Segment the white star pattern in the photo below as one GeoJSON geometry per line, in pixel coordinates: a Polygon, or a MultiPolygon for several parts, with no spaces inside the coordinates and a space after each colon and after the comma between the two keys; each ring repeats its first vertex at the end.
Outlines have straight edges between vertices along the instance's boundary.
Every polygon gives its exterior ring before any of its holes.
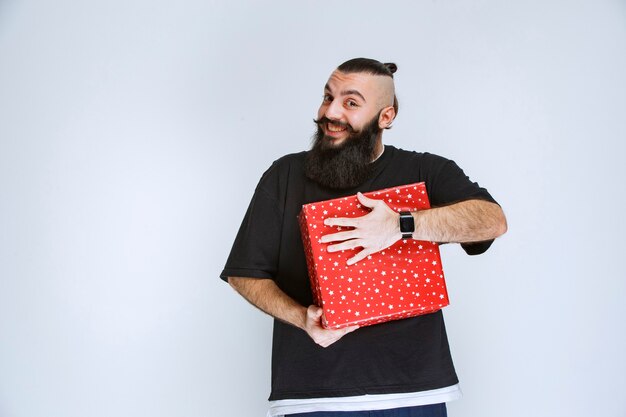
{"type": "MultiPolygon", "coordinates": [[[[408,239],[400,240],[386,250],[369,255],[355,265],[347,265],[346,261],[362,248],[330,252],[326,251],[327,244],[321,244],[321,237],[330,230],[339,231],[352,228],[324,226],[323,221],[327,218],[343,218],[358,217],[368,213],[369,209],[361,206],[355,195],[338,199],[305,204],[298,219],[301,225],[309,275],[312,279],[313,298],[316,304],[323,307],[323,326],[329,328],[340,328],[353,324],[364,326],[390,320],[428,313],[448,305],[447,293],[437,243],[408,239]],[[425,288],[429,290],[421,294],[412,289],[425,288]],[[390,282],[378,281],[374,277],[383,277],[390,282]],[[432,267],[427,269],[423,265],[432,267]],[[350,283],[350,287],[343,285],[350,283]]],[[[421,183],[364,194],[370,198],[383,199],[393,211],[416,211],[430,207],[425,192],[425,185],[421,183]],[[414,194],[421,194],[417,199],[414,194]]]]}

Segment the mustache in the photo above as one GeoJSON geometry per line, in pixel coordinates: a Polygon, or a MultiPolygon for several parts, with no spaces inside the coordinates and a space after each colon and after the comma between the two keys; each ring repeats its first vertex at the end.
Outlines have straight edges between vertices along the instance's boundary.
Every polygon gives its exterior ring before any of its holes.
{"type": "Polygon", "coordinates": [[[327,123],[331,123],[337,125],[341,127],[345,127],[351,133],[355,132],[355,131],[351,125],[345,122],[341,122],[336,120],[332,120],[326,117],[327,116],[323,116],[318,119],[313,119],[314,123],[319,127],[323,127],[323,125],[327,123]]]}

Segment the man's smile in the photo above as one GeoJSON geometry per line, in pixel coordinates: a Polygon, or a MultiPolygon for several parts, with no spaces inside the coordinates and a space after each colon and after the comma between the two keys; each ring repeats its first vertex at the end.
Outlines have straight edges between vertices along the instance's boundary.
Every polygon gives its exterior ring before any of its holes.
{"type": "Polygon", "coordinates": [[[327,129],[332,132],[342,132],[346,130],[347,130],[347,126],[343,125],[339,125],[332,123],[327,123],[327,129]]]}
{"type": "Polygon", "coordinates": [[[345,136],[350,130],[347,124],[331,122],[329,121],[324,124],[325,128],[325,133],[328,137],[336,139],[345,136]]]}

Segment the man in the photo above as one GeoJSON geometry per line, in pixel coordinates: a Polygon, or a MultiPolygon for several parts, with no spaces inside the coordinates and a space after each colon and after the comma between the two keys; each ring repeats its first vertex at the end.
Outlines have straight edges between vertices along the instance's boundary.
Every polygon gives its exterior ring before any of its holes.
{"type": "Polygon", "coordinates": [[[344,63],[333,72],[324,88],[323,100],[317,115],[317,130],[312,150],[281,157],[262,175],[221,276],[252,304],[274,317],[272,364],[272,386],[269,415],[310,416],[446,416],[445,402],[461,397],[450,353],[441,312],[359,328],[328,330],[321,326],[321,308],[313,305],[303,248],[296,217],[303,204],[357,194],[361,203],[372,210],[367,215],[354,219],[326,219],[327,226],[344,226],[343,230],[323,237],[323,242],[329,242],[328,251],[358,249],[348,263],[352,264],[402,239],[398,215],[382,201],[367,198],[360,193],[400,185],[425,181],[432,209],[411,213],[414,221],[413,239],[440,242],[459,242],[469,255],[483,253],[506,228],[506,220],[500,207],[486,190],[471,182],[454,162],[432,154],[404,151],[382,143],[383,129],[390,128],[398,110],[393,77],[397,66],[357,57],[344,63]],[[364,410],[381,410],[369,414],[364,410]]]}

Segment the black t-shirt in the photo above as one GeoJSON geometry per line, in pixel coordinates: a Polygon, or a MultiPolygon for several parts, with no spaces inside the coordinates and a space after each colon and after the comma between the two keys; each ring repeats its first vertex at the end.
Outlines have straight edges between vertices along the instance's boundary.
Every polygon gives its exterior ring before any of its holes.
{"type": "MultiPolygon", "coordinates": [[[[261,178],[240,228],[225,267],[220,276],[224,281],[229,277],[272,278],[286,294],[305,306],[312,304],[312,296],[297,217],[303,204],[346,196],[416,182],[425,182],[431,206],[436,207],[471,199],[480,199],[495,202],[488,192],[470,180],[454,162],[433,154],[410,152],[387,145],[381,157],[375,161],[372,174],[366,182],[352,189],[336,190],[323,187],[305,177],[303,171],[305,152],[288,155],[274,162],[261,178]]],[[[438,312],[361,328],[326,348],[316,345],[303,330],[274,319],[272,358],[272,390],[270,400],[414,392],[446,387],[458,383],[449,349],[442,313],[438,312]]],[[[468,254],[479,254],[488,249],[492,241],[461,245],[468,254]]]]}

